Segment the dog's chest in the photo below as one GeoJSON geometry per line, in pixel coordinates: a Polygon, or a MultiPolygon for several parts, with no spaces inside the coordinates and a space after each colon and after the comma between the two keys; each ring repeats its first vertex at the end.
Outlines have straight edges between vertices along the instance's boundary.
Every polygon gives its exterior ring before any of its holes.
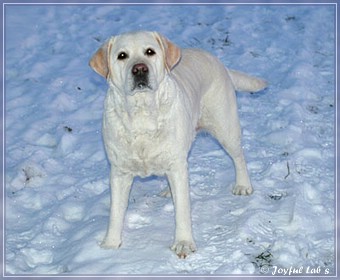
{"type": "Polygon", "coordinates": [[[124,172],[129,172],[142,177],[148,176],[152,174],[162,174],[169,164],[171,149],[171,142],[169,128],[166,124],[166,121],[161,118],[140,115],[131,119],[127,115],[123,118],[106,118],[104,121],[104,137],[106,147],[111,164],[116,165],[116,168],[124,172]]]}

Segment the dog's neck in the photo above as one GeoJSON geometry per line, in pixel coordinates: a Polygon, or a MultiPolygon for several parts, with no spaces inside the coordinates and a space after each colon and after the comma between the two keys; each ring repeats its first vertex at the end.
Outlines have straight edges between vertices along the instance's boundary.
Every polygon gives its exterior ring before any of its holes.
{"type": "Polygon", "coordinates": [[[154,131],[159,129],[158,125],[170,117],[171,112],[170,112],[173,107],[175,98],[174,94],[175,91],[170,90],[167,86],[158,88],[155,92],[145,91],[147,92],[137,92],[136,94],[132,95],[121,94],[121,91],[114,87],[109,87],[107,104],[117,117],[117,121],[122,122],[123,126],[132,131],[136,128],[144,128],[146,131],[138,133],[151,133],[154,131]],[[142,121],[143,125],[139,125],[142,121]]]}
{"type": "Polygon", "coordinates": [[[160,110],[160,105],[158,101],[157,94],[156,96],[157,93],[147,91],[145,92],[137,92],[136,94],[132,95],[128,95],[124,96],[124,100],[123,105],[124,108],[126,113],[128,114],[130,118],[147,117],[154,117],[159,114],[158,113],[159,108],[160,110]]]}

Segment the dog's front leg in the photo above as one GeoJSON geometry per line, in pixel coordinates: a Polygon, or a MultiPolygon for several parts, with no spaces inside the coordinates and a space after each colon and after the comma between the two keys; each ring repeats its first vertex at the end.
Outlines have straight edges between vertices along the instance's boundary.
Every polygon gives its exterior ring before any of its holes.
{"type": "Polygon", "coordinates": [[[105,239],[104,240],[101,245],[102,248],[113,249],[119,248],[122,242],[122,232],[125,214],[128,204],[129,195],[133,179],[133,176],[129,175],[119,175],[115,174],[111,167],[110,183],[111,191],[111,199],[110,216],[109,223],[105,239]]]}
{"type": "Polygon", "coordinates": [[[176,226],[175,241],[171,249],[177,254],[179,258],[186,258],[188,255],[196,250],[196,246],[192,236],[191,219],[191,215],[189,191],[188,173],[187,164],[185,160],[183,162],[177,163],[167,175],[169,181],[175,208],[175,214],[176,226]]]}

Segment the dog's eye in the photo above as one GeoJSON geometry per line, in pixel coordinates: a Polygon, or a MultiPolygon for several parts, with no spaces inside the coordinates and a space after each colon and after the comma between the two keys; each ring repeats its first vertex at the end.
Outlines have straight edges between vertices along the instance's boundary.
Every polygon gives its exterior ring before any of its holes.
{"type": "Polygon", "coordinates": [[[148,48],[145,53],[147,56],[152,56],[156,54],[154,50],[150,48],[148,48]]]}
{"type": "Polygon", "coordinates": [[[118,60],[123,60],[128,58],[128,54],[124,52],[120,52],[117,57],[118,60]]]}

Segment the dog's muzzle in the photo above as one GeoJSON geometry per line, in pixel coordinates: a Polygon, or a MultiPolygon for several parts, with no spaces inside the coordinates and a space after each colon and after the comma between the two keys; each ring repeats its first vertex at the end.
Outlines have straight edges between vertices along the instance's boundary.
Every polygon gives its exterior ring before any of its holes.
{"type": "Polygon", "coordinates": [[[131,72],[132,72],[133,80],[133,86],[132,90],[142,90],[146,88],[152,89],[151,88],[149,84],[149,70],[146,64],[142,63],[138,63],[133,66],[131,72]]]}

